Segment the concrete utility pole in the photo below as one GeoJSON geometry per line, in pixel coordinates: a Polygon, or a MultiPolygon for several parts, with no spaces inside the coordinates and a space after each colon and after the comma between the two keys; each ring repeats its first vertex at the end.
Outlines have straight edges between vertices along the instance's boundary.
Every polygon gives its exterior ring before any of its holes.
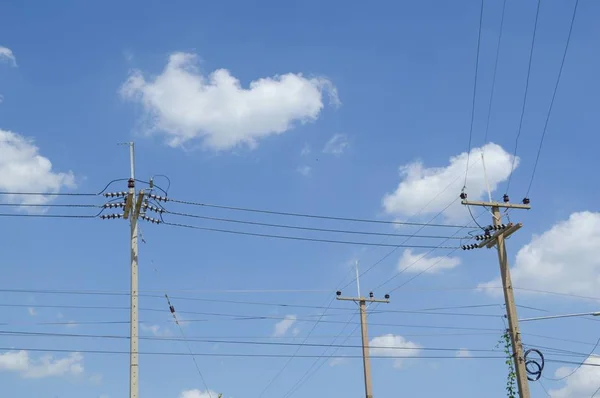
{"type": "Polygon", "coordinates": [[[138,377],[139,379],[138,370],[139,366],[138,357],[138,266],[138,219],[140,215],[140,211],[143,201],[144,191],[140,190],[136,201],[135,182],[135,169],[134,142],[129,142],[130,156],[130,163],[131,175],[128,184],[128,191],[124,208],[123,218],[130,220],[130,234],[131,249],[130,253],[131,269],[131,287],[130,326],[130,398],[138,398],[139,388],[138,377]]]}
{"type": "Polygon", "coordinates": [[[478,244],[463,246],[463,250],[468,250],[485,247],[490,248],[495,245],[497,249],[506,308],[513,354],[515,365],[516,375],[520,398],[530,398],[530,394],[527,375],[526,364],[519,328],[518,319],[505,244],[505,239],[522,227],[522,223],[503,225],[500,208],[511,209],[530,209],[529,199],[525,198],[522,204],[510,204],[508,195],[504,195],[504,203],[489,201],[491,202],[471,201],[467,200],[467,196],[464,192],[461,194],[462,204],[468,206],[482,206],[491,208],[493,219],[493,226],[486,228],[484,235],[475,238],[482,241],[478,244]]]}
{"type": "Polygon", "coordinates": [[[367,321],[367,308],[366,303],[389,303],[389,294],[385,294],[385,299],[377,299],[373,298],[373,292],[369,293],[369,298],[361,297],[360,288],[358,277],[358,264],[357,267],[357,281],[358,297],[341,297],[341,291],[336,291],[336,300],[348,301],[352,301],[359,304],[360,312],[362,348],[364,375],[365,389],[366,398],[373,398],[372,389],[372,384],[369,351],[369,345],[367,321]]]}

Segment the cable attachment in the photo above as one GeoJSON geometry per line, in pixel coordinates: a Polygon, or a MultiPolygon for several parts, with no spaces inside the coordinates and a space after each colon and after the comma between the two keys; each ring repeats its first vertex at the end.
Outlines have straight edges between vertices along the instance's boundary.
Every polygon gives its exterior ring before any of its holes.
{"type": "Polygon", "coordinates": [[[460,197],[462,200],[466,200],[467,198],[467,194],[465,190],[466,190],[466,186],[463,186],[462,191],[461,189],[460,197]]]}
{"type": "Polygon", "coordinates": [[[462,250],[472,250],[478,248],[478,245],[474,244],[469,244],[471,245],[465,245],[461,246],[462,250]]]}
{"type": "Polygon", "coordinates": [[[112,197],[110,198],[117,197],[125,197],[127,196],[127,192],[108,192],[103,194],[103,196],[107,197],[112,197]]]}
{"type": "Polygon", "coordinates": [[[529,381],[536,381],[540,379],[545,365],[545,361],[542,352],[536,349],[528,349],[524,354],[524,358],[526,367],[527,377],[529,381]],[[540,358],[531,359],[527,358],[531,354],[536,354],[540,358]]]}
{"type": "Polygon", "coordinates": [[[146,216],[147,215],[140,215],[140,219],[141,218],[146,221],[156,224],[160,224],[161,222],[161,220],[160,220],[146,216]]]}
{"type": "Polygon", "coordinates": [[[123,214],[111,214],[107,215],[103,215],[99,216],[99,218],[104,219],[117,219],[123,218],[123,214]]]}
{"type": "Polygon", "coordinates": [[[106,209],[107,208],[124,208],[126,204],[125,202],[120,202],[116,203],[105,203],[102,207],[106,209]]]}
{"type": "Polygon", "coordinates": [[[165,209],[154,206],[144,202],[143,207],[146,211],[147,210],[153,211],[161,214],[165,212],[165,209]]]}
{"type": "Polygon", "coordinates": [[[152,199],[163,202],[167,202],[168,200],[168,198],[166,196],[164,197],[157,195],[153,194],[149,194],[149,197],[152,199]]]}

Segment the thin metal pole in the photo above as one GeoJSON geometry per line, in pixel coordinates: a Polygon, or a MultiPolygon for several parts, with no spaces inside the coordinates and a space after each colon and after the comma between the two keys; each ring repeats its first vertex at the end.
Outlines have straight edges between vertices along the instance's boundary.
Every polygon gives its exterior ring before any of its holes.
{"type": "Polygon", "coordinates": [[[361,296],[360,286],[359,277],[359,266],[358,259],[355,263],[356,278],[357,286],[358,297],[360,298],[361,296]]]}
{"type": "Polygon", "coordinates": [[[130,321],[130,398],[138,398],[139,389],[138,376],[139,367],[138,356],[138,230],[137,226],[138,216],[134,210],[136,207],[136,197],[134,181],[135,181],[134,154],[134,143],[130,141],[130,157],[131,179],[129,186],[129,197],[133,201],[129,205],[131,209],[130,225],[131,233],[131,296],[130,321]]]}

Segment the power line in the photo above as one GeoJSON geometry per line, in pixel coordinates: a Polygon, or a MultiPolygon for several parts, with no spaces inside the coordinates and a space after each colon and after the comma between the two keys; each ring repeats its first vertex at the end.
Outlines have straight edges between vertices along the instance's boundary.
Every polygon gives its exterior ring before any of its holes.
{"type": "Polygon", "coordinates": [[[0,217],[19,217],[42,218],[70,218],[77,219],[75,218],[84,219],[97,218],[99,214],[93,215],[65,215],[59,214],[61,215],[53,214],[28,214],[4,213],[0,213],[0,217]]]}
{"type": "MultiPolygon", "coordinates": [[[[359,345],[331,344],[313,343],[275,342],[240,340],[213,339],[203,338],[195,338],[183,336],[180,338],[173,337],[141,336],[140,339],[152,341],[189,342],[216,344],[249,345],[287,347],[285,346],[294,347],[299,346],[320,348],[324,347],[331,348],[351,348],[358,349],[363,347],[359,345]]],[[[4,336],[23,337],[53,337],[76,338],[110,339],[121,340],[130,340],[129,336],[121,335],[85,334],[56,333],[42,332],[32,332],[10,331],[0,330],[0,335],[4,336]]],[[[461,349],[466,349],[463,347],[422,347],[418,350],[429,351],[457,351],[461,349]]],[[[387,349],[400,351],[409,350],[414,350],[414,348],[404,347],[371,346],[371,348],[378,349],[387,349]]],[[[472,352],[498,352],[493,349],[465,348],[472,352]]],[[[346,327],[350,322],[354,315],[345,323],[346,327]]]]}
{"type": "Polygon", "coordinates": [[[412,222],[391,221],[355,218],[328,216],[311,214],[288,212],[275,211],[260,209],[238,207],[212,204],[188,201],[174,199],[169,197],[167,201],[175,203],[204,207],[247,212],[286,216],[307,218],[354,222],[367,223],[394,225],[421,226],[457,228],[470,228],[470,226],[446,224],[427,224],[412,222]]]}
{"type": "Polygon", "coordinates": [[[479,21],[477,48],[475,64],[475,68],[473,88],[472,103],[469,134],[468,144],[467,151],[467,159],[466,166],[464,183],[464,187],[466,187],[470,157],[470,154],[472,146],[472,137],[473,133],[474,121],[476,98],[477,86],[479,63],[480,50],[482,30],[483,15],[484,5],[484,0],[482,0],[481,3],[479,21]]]}
{"type": "Polygon", "coordinates": [[[576,15],[579,3],[579,0],[576,0],[570,24],[568,35],[557,78],[554,88],[549,108],[547,113],[543,130],[533,169],[532,174],[526,195],[527,198],[531,189],[537,168],[544,140],[546,134],[549,121],[551,115],[560,81],[562,75],[563,69],[568,51],[576,15]]]}
{"type": "MultiPolygon", "coordinates": [[[[241,235],[279,239],[326,243],[341,244],[366,246],[389,247],[395,247],[399,245],[370,242],[342,241],[343,240],[322,239],[293,236],[269,234],[255,233],[240,231],[222,229],[196,226],[192,225],[178,223],[162,222],[162,224],[177,227],[200,230],[212,232],[217,232],[241,235]]],[[[454,249],[454,247],[446,246],[418,245],[400,245],[400,247],[415,248],[433,248],[433,247],[441,249],[454,249]]]]}
{"type": "Polygon", "coordinates": [[[485,131],[484,140],[484,146],[487,142],[487,139],[489,130],[489,126],[491,117],[491,113],[494,95],[496,83],[497,70],[499,58],[500,48],[501,41],[503,33],[506,4],[506,0],[503,0],[502,12],[501,14],[500,27],[497,44],[496,51],[494,66],[493,71],[492,84],[489,103],[488,104],[488,112],[485,131]]]}
{"type": "Polygon", "coordinates": [[[452,237],[436,235],[422,235],[390,233],[351,230],[335,229],[308,227],[284,224],[277,224],[257,222],[243,220],[204,216],[166,210],[164,213],[185,217],[195,218],[215,221],[254,225],[289,229],[336,233],[379,236],[398,237],[408,237],[434,239],[467,239],[471,237],[452,237]]]}
{"type": "Polygon", "coordinates": [[[537,7],[535,17],[534,27],[530,50],[524,95],[524,97],[520,117],[517,134],[516,136],[512,162],[511,171],[508,178],[506,192],[508,193],[510,186],[515,166],[519,139],[521,134],[527,100],[531,70],[534,47],[538,24],[538,20],[541,2],[540,0],[537,0],[537,7]]]}
{"type": "Polygon", "coordinates": [[[54,207],[77,208],[101,208],[102,206],[90,204],[38,204],[16,203],[0,203],[0,206],[11,207],[54,207]]]}
{"type": "MultiPolygon", "coordinates": [[[[169,356],[190,356],[223,357],[230,357],[263,358],[290,358],[291,354],[261,354],[239,353],[200,353],[174,352],[167,351],[153,352],[150,351],[146,352],[139,352],[140,355],[169,356]]],[[[0,347],[0,351],[8,351],[12,352],[17,351],[42,352],[63,353],[70,353],[75,352],[87,354],[123,354],[130,355],[129,351],[105,350],[90,350],[68,349],[35,348],[23,347],[0,347]]],[[[430,356],[392,355],[392,356],[375,355],[369,357],[380,359],[504,359],[504,356],[473,356],[469,357],[445,356],[440,355],[430,356]]],[[[319,358],[322,356],[316,355],[303,355],[296,355],[297,358],[319,358]]],[[[340,357],[352,359],[362,358],[362,355],[346,355],[340,357]]]]}

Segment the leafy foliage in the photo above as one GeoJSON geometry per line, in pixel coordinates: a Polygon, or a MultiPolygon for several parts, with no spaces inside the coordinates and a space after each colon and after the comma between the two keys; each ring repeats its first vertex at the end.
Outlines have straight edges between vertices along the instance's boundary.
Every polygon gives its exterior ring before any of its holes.
{"type": "Polygon", "coordinates": [[[507,395],[508,398],[517,398],[516,383],[516,376],[512,353],[512,346],[510,337],[508,329],[506,330],[501,337],[496,346],[497,349],[501,344],[506,357],[505,363],[508,367],[508,371],[506,387],[507,395]]]}

